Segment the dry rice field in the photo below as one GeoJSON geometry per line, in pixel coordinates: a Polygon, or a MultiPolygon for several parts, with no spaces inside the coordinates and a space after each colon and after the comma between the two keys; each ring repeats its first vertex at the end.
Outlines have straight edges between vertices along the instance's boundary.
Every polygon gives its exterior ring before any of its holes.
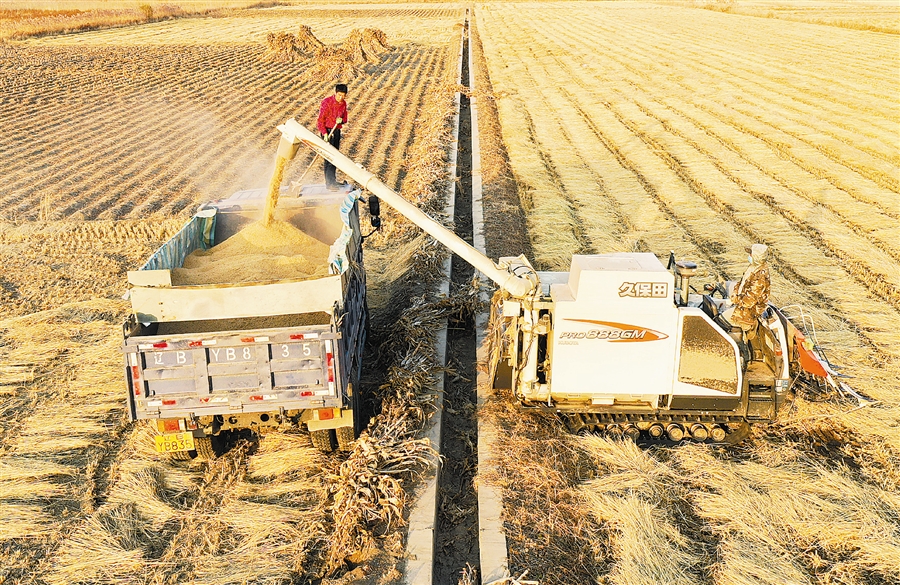
{"type": "MultiPolygon", "coordinates": [[[[691,445],[640,448],[599,438],[566,436],[555,419],[520,413],[501,396],[484,413],[501,426],[502,463],[478,480],[494,482],[504,491],[511,570],[543,584],[900,584],[900,258],[900,155],[896,35],[680,6],[624,2],[478,3],[475,16],[483,142],[490,150],[485,169],[488,236],[493,255],[528,252],[541,269],[567,270],[571,253],[641,250],[696,259],[711,278],[738,277],[745,267],[744,245],[762,241],[771,247],[774,302],[804,305],[815,319],[820,340],[856,387],[881,402],[862,410],[832,394],[803,390],[777,423],[760,427],[737,448],[691,445]]],[[[340,44],[354,27],[383,29],[394,48],[350,81],[350,119],[341,149],[428,209],[439,209],[440,167],[460,5],[431,3],[280,6],[0,44],[0,455],[0,583],[71,584],[391,583],[397,579],[403,551],[395,510],[365,502],[360,477],[404,505],[402,486],[382,479],[389,464],[362,455],[322,457],[301,433],[271,433],[258,443],[241,441],[215,462],[172,462],[151,451],[150,428],[124,422],[119,326],[126,312],[125,273],[174,232],[199,202],[268,182],[277,136],[275,125],[292,115],[309,126],[331,82],[304,79],[310,59],[281,63],[264,61],[266,34],[309,26],[325,44],[340,44]],[[337,522],[336,501],[357,506],[350,525],[337,522]]],[[[366,244],[376,352],[373,384],[387,391],[390,417],[372,426],[374,443],[396,449],[391,436],[408,436],[426,410],[394,408],[434,373],[418,336],[434,313],[423,300],[401,315],[424,276],[439,265],[438,250],[386,211],[385,233],[366,244]]],[[[311,157],[294,160],[285,181],[301,176],[311,157]]],[[[854,3],[828,3],[839,14],[857,14],[854,3]]]]}
{"type": "MultiPolygon", "coordinates": [[[[392,343],[377,361],[387,371],[395,354],[417,366],[371,428],[370,452],[325,457],[312,449],[303,433],[274,432],[258,443],[238,440],[229,453],[214,462],[173,462],[153,452],[151,428],[126,422],[122,399],[121,324],[127,311],[125,274],[177,230],[199,202],[269,183],[278,135],[275,125],[292,116],[310,126],[334,81],[305,79],[312,57],[281,64],[264,60],[266,35],[309,26],[326,45],[342,43],[352,29],[372,27],[383,30],[393,48],[350,80],[350,118],[341,149],[415,200],[431,207],[436,193],[444,194],[443,166],[462,9],[454,5],[272,7],[268,8],[17,41],[0,45],[0,257],[0,584],[182,583],[387,583],[395,581],[403,551],[400,528],[409,473],[400,473],[408,458],[385,460],[399,448],[413,455],[426,447],[406,440],[421,426],[422,408],[403,408],[402,394],[428,383],[432,366],[426,357],[406,350],[401,311],[435,262],[419,236],[386,213],[385,233],[368,241],[369,282],[374,341],[392,343]],[[378,496],[370,502],[355,486],[363,483],[378,496]]],[[[286,182],[302,176],[312,158],[303,152],[288,168],[286,182]]],[[[372,383],[392,393],[391,380],[373,367],[372,383]]],[[[321,181],[321,161],[305,180],[321,181]]]]}
{"type": "Polygon", "coordinates": [[[543,583],[714,583],[719,584],[900,583],[900,285],[900,86],[896,35],[681,7],[634,3],[566,3],[484,3],[476,8],[476,21],[503,140],[524,212],[535,260],[542,269],[567,270],[571,252],[648,251],[696,260],[713,278],[739,278],[746,264],[745,246],[759,241],[770,246],[773,300],[778,305],[802,304],[814,318],[820,341],[854,387],[881,402],[862,409],[831,394],[804,390],[776,424],[760,427],[738,448],[691,445],[638,448],[601,439],[565,436],[553,419],[519,414],[501,399],[489,411],[504,428],[497,451],[505,456],[488,480],[504,489],[512,574],[524,572],[543,583]]]}

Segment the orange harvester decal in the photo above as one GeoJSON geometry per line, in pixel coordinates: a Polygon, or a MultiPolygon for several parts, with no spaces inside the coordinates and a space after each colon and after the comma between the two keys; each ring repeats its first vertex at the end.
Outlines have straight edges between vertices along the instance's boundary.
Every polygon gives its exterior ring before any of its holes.
{"type": "Polygon", "coordinates": [[[565,319],[571,321],[599,325],[607,329],[593,329],[586,332],[560,332],[560,339],[595,339],[613,342],[645,342],[666,339],[668,335],[658,331],[635,325],[595,320],[577,319],[565,319]]]}

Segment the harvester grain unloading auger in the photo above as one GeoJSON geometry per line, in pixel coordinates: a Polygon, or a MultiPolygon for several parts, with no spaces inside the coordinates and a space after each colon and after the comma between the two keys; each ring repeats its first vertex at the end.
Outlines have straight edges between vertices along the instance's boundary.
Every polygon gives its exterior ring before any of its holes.
{"type": "Polygon", "coordinates": [[[793,384],[804,375],[818,376],[844,393],[852,390],[835,379],[835,372],[819,352],[812,351],[790,319],[774,307],[764,312],[751,339],[724,318],[725,300],[715,300],[709,295],[690,294],[689,282],[697,267],[689,262],[673,263],[673,273],[651,253],[573,255],[570,272],[536,272],[524,256],[493,261],[409,203],[367,171],[291,118],[278,128],[283,133],[278,156],[291,160],[302,142],[476,268],[500,286],[492,306],[490,368],[494,387],[510,389],[523,408],[557,412],[573,432],[602,431],[613,437],[735,442],[746,436],[752,423],[774,421],[793,384]]]}

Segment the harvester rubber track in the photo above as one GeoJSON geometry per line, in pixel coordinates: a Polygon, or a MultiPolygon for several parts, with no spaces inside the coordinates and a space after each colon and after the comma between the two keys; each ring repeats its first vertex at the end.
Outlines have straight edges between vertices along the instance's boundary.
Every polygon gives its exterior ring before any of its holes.
{"type": "Polygon", "coordinates": [[[685,440],[711,443],[734,444],[745,438],[750,432],[750,423],[743,416],[736,416],[701,414],[660,414],[656,415],[607,413],[559,413],[560,417],[572,434],[583,434],[588,433],[601,434],[614,439],[630,439],[636,441],[666,441],[677,442],[685,440]]]}

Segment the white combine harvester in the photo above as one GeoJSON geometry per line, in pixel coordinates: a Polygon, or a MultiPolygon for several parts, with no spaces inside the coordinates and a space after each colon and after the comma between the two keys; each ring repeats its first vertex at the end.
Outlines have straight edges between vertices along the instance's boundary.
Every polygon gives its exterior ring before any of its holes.
{"type": "MultiPolygon", "coordinates": [[[[828,362],[780,310],[770,305],[759,319],[756,336],[750,341],[721,315],[728,303],[704,294],[690,294],[689,279],[697,272],[694,263],[670,260],[667,268],[651,253],[621,253],[573,256],[569,272],[536,272],[524,256],[493,261],[409,203],[368,172],[292,119],[278,127],[282,134],[279,156],[293,158],[302,142],[478,269],[501,287],[492,306],[490,368],[495,387],[510,389],[523,407],[559,412],[572,432],[603,431],[613,436],[724,441],[737,442],[746,435],[751,423],[774,420],[793,383],[802,376],[817,376],[840,391],[858,396],[839,380],[828,362]]],[[[717,287],[724,297],[730,283],[717,287]]]]}

